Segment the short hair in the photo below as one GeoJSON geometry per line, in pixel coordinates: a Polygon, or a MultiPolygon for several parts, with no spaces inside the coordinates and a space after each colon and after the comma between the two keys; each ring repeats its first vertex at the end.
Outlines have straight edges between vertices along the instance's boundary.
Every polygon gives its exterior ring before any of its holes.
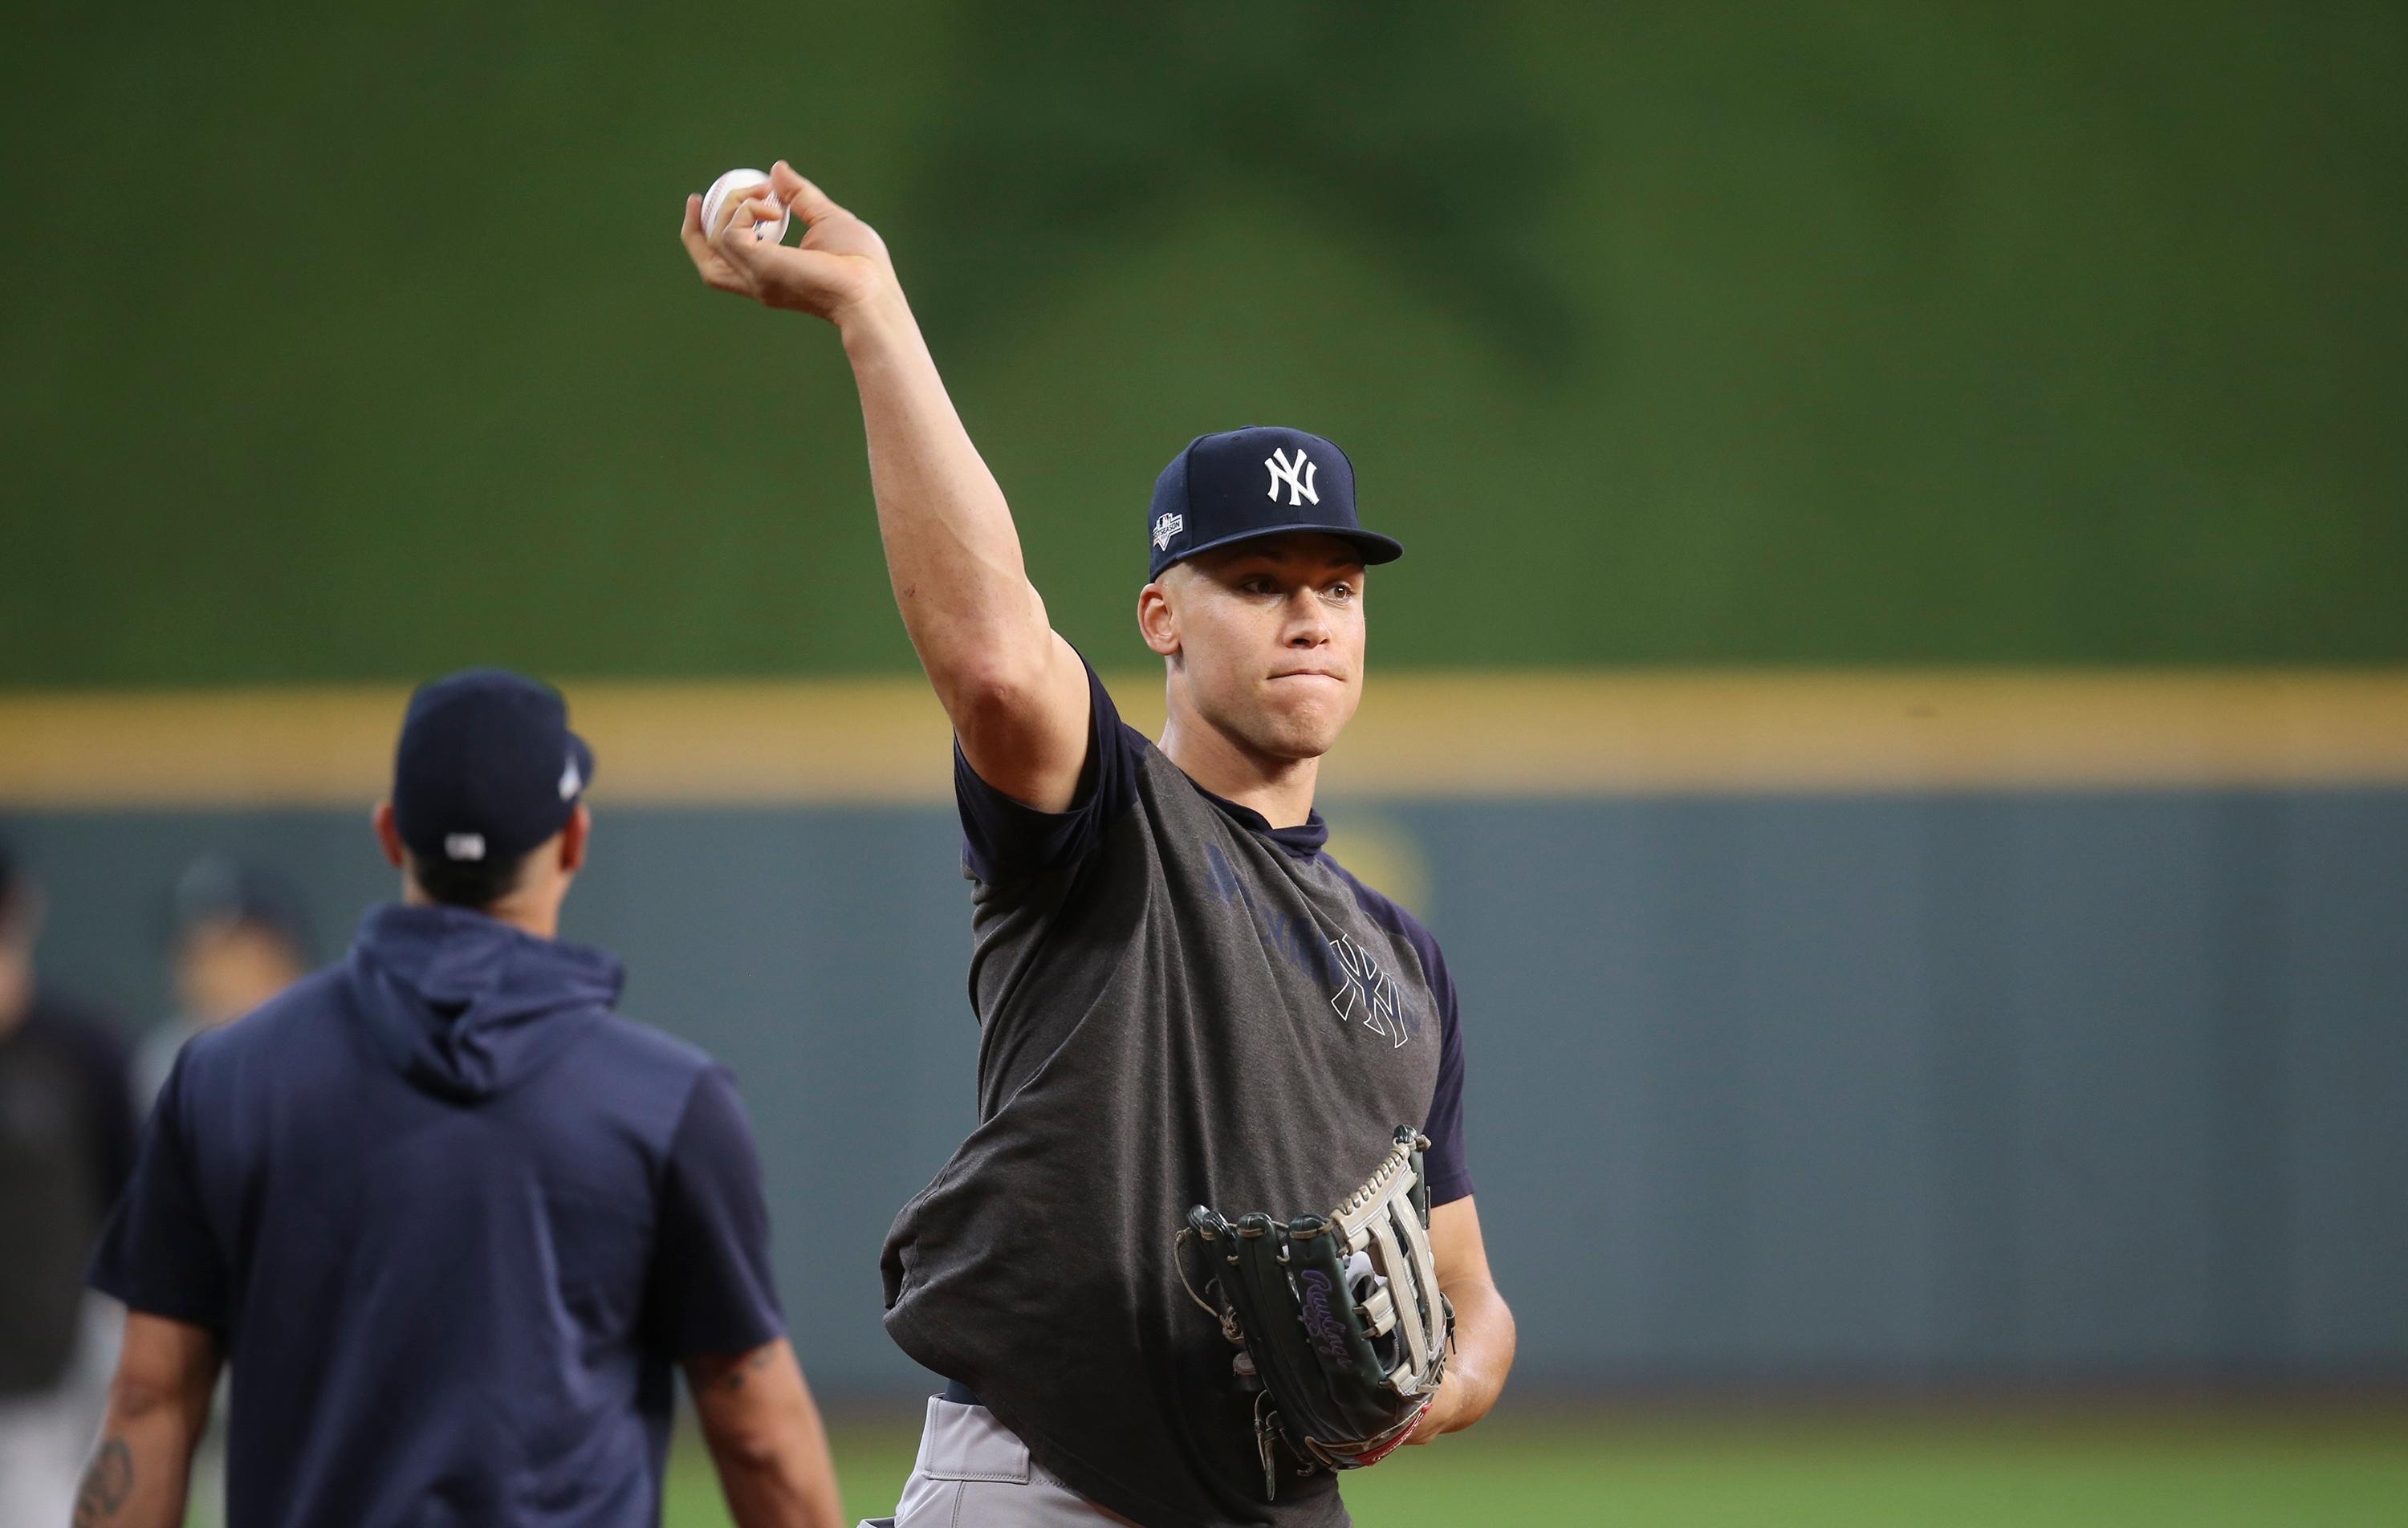
{"type": "Polygon", "coordinates": [[[533,850],[515,857],[493,860],[436,860],[411,852],[408,856],[409,871],[417,886],[434,902],[481,912],[517,890],[533,850]]]}

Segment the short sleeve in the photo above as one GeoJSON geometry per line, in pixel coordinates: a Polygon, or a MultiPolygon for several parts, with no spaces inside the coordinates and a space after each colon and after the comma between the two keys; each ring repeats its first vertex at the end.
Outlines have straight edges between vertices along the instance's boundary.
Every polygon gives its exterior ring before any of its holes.
{"type": "Polygon", "coordinates": [[[185,1060],[179,1057],[142,1133],[133,1169],[101,1233],[88,1278],[91,1286],[136,1310],[222,1333],[228,1326],[231,1280],[222,1250],[211,1230],[192,1153],[184,1097],[187,1081],[185,1060]]]}
{"type": "Polygon", "coordinates": [[[1027,879],[1070,864],[1094,850],[1108,826],[1133,802],[1145,739],[1124,723],[1092,664],[1085,667],[1090,695],[1089,741],[1080,786],[1069,808],[1057,814],[1039,811],[1004,793],[977,775],[955,741],[953,752],[956,796],[965,837],[965,863],[972,876],[984,884],[999,884],[1027,879]]]}
{"type": "Polygon", "coordinates": [[[731,1074],[713,1066],[696,1080],[673,1139],[663,1178],[654,1252],[647,1297],[647,1325],[655,1341],[673,1358],[746,1351],[782,1335],[783,1325],[771,1267],[768,1220],[757,1154],[731,1074]]]}
{"type": "Polygon", "coordinates": [[[1456,990],[1433,940],[1421,952],[1427,965],[1440,1019],[1439,1073],[1429,1114],[1422,1131],[1431,1143],[1425,1159],[1433,1207],[1469,1196],[1474,1189],[1466,1153],[1464,1125],[1465,1061],[1456,990]]]}

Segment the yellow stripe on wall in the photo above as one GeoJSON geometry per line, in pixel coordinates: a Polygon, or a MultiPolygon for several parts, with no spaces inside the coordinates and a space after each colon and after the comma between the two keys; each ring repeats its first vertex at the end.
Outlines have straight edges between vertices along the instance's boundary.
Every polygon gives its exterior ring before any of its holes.
{"type": "MultiPolygon", "coordinates": [[[[1517,796],[1807,793],[2230,786],[2408,786],[2408,671],[2025,672],[1944,671],[1401,674],[1374,678],[1359,718],[1325,767],[1324,789],[1333,794],[1517,796]]],[[[383,791],[406,690],[357,688],[0,695],[0,808],[368,804],[383,791]]],[[[570,684],[573,721],[597,750],[597,804],[930,803],[950,799],[948,729],[923,684],[897,679],[783,683],[570,684]]],[[[1160,677],[1131,674],[1111,684],[1130,721],[1158,735],[1162,711],[1160,677]]]]}

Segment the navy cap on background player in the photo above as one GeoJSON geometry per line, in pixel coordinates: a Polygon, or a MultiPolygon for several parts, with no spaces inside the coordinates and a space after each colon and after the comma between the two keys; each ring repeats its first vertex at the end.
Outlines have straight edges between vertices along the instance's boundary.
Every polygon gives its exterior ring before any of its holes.
{"type": "Polygon", "coordinates": [[[1344,538],[1360,548],[1365,564],[1391,562],[1404,551],[1395,539],[1362,529],[1357,516],[1353,465],[1342,450],[1325,438],[1299,430],[1272,426],[1249,426],[1238,430],[1199,436],[1173,459],[1157,478],[1149,513],[1150,578],[1195,553],[1254,537],[1301,531],[1321,532],[1344,538]]]}
{"type": "Polygon", "coordinates": [[[473,669],[423,684],[410,699],[396,750],[393,799],[396,828],[404,843],[422,859],[475,862],[516,859],[563,830],[595,771],[589,746],[568,728],[566,701],[553,688],[526,677],[501,669],[473,669]]]}
{"type": "Polygon", "coordinates": [[[309,964],[313,942],[307,902],[295,887],[265,867],[219,854],[207,854],[190,864],[179,877],[170,893],[166,944],[176,946],[201,932],[238,925],[264,931],[287,945],[300,963],[309,964]]]}

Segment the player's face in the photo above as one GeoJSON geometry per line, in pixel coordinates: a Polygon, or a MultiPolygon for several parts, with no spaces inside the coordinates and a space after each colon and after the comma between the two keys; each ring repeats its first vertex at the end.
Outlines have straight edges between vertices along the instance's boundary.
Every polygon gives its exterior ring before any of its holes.
{"type": "Polygon", "coordinates": [[[1358,552],[1344,540],[1313,533],[1248,542],[1193,559],[1165,576],[1182,681],[1192,706],[1206,721],[1268,758],[1316,758],[1330,749],[1360,701],[1366,638],[1363,566],[1358,552]]]}
{"type": "Polygon", "coordinates": [[[208,1026],[224,1022],[254,1010],[307,973],[297,951],[274,931],[251,922],[235,921],[206,924],[186,933],[175,951],[173,978],[184,1016],[208,1026]]]}
{"type": "Polygon", "coordinates": [[[0,1038],[5,1038],[23,1017],[30,1006],[33,993],[33,945],[40,919],[36,895],[22,884],[13,890],[0,886],[0,1038]]]}

